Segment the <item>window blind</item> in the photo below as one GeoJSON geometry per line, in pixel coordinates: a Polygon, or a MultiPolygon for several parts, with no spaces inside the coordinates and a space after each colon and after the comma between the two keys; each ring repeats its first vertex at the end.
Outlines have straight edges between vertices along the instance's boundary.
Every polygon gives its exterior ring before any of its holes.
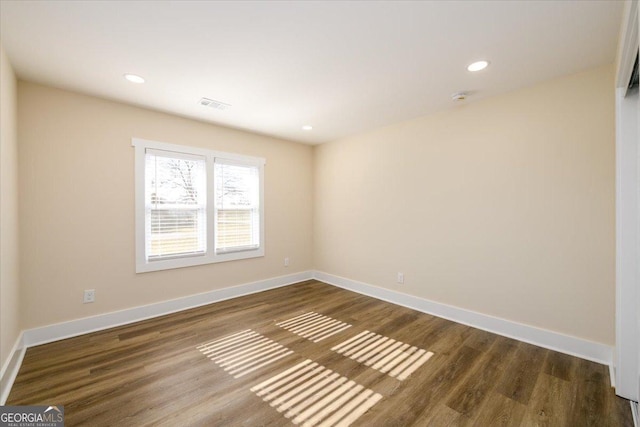
{"type": "Polygon", "coordinates": [[[203,255],[206,251],[206,158],[202,156],[146,148],[145,153],[145,198],[146,252],[148,261],[189,256],[203,255]]]}
{"type": "Polygon", "coordinates": [[[215,187],[215,224],[216,230],[215,249],[218,254],[256,249],[260,247],[260,176],[258,167],[244,164],[240,164],[231,160],[216,158],[214,163],[215,187]]]}

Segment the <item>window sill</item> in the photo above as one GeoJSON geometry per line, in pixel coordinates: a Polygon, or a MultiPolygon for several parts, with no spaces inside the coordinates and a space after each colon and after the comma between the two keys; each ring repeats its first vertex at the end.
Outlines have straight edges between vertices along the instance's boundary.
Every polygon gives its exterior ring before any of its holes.
{"type": "Polygon", "coordinates": [[[136,263],[136,273],[141,273],[181,268],[193,266],[218,263],[246,259],[264,257],[264,247],[260,248],[214,255],[204,255],[188,257],[175,258],[152,261],[141,260],[136,263]]]}

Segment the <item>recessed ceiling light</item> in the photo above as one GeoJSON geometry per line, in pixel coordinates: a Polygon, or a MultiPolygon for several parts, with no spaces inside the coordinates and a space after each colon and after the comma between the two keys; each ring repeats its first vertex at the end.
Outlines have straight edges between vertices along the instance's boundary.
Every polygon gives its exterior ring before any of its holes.
{"type": "Polygon", "coordinates": [[[124,74],[124,78],[129,81],[133,83],[141,84],[145,82],[145,80],[143,77],[133,74],[124,74]]]}
{"type": "Polygon", "coordinates": [[[313,127],[309,125],[305,125],[301,127],[303,128],[301,129],[308,131],[313,129],[313,127]]]}
{"type": "Polygon", "coordinates": [[[472,63],[468,65],[467,70],[473,72],[480,71],[486,68],[489,64],[489,62],[485,60],[481,60],[472,63]]]}

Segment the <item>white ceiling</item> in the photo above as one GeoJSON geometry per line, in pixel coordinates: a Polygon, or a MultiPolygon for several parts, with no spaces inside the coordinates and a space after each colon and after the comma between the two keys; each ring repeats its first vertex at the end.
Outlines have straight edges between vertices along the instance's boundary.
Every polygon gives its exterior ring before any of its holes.
{"type": "Polygon", "coordinates": [[[465,103],[614,61],[623,3],[619,1],[434,1],[430,2],[306,1],[290,2],[90,1],[0,1],[0,39],[20,79],[42,83],[185,116],[311,144],[321,143],[452,107],[451,94],[465,89],[474,93],[465,103]],[[201,96],[232,104],[225,112],[198,105],[201,96]],[[467,72],[466,65],[482,57],[491,61],[490,68],[478,73],[467,72]],[[138,74],[146,78],[147,83],[137,86],[121,78],[124,73],[138,74]],[[302,131],[301,125],[312,124],[313,131],[302,131]]]}

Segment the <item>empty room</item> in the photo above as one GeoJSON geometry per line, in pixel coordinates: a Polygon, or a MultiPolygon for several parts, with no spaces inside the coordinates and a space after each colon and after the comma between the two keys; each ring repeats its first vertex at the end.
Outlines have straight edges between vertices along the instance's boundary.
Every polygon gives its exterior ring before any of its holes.
{"type": "Polygon", "coordinates": [[[640,386],[640,115],[638,92],[639,1],[32,1],[0,0],[0,426],[502,426],[637,427],[640,386]]]}

